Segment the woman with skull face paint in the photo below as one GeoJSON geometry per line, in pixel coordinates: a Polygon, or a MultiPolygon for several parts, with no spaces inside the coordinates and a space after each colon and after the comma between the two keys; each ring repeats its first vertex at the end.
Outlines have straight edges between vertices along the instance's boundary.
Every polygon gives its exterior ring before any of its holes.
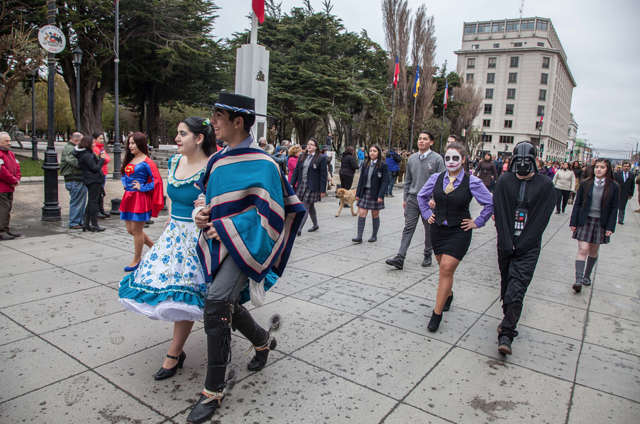
{"type": "Polygon", "coordinates": [[[451,143],[446,147],[445,160],[447,171],[432,175],[418,195],[418,201],[422,215],[431,225],[430,233],[434,253],[439,266],[439,283],[435,307],[428,325],[429,331],[434,332],[439,328],[443,311],[449,311],[453,298],[452,286],[455,270],[469,249],[473,230],[483,227],[493,213],[493,203],[491,194],[483,181],[479,178],[469,174],[465,147],[459,143],[451,143]],[[472,219],[469,208],[473,197],[484,207],[477,219],[472,219]],[[428,204],[433,194],[436,207],[432,210],[428,204]]]}

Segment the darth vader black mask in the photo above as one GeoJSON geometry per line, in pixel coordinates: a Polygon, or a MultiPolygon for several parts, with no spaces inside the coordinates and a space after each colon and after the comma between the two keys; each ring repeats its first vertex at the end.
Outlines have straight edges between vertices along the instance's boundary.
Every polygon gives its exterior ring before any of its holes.
{"type": "Polygon", "coordinates": [[[534,173],[538,171],[536,166],[537,150],[535,146],[528,142],[521,142],[514,147],[513,154],[508,171],[511,172],[515,172],[521,176],[525,176],[531,173],[534,173]]]}

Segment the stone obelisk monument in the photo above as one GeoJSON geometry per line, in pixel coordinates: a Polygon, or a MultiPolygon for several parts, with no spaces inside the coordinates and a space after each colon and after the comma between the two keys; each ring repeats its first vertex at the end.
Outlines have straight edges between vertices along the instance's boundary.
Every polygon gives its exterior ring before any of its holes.
{"type": "MultiPolygon", "coordinates": [[[[237,49],[236,66],[235,93],[248,96],[255,98],[256,106],[256,112],[262,114],[267,114],[268,87],[269,69],[269,51],[263,46],[257,44],[258,19],[253,9],[251,12],[252,20],[250,44],[245,44],[237,49]]],[[[267,129],[267,118],[262,116],[257,116],[256,123],[254,127],[256,141],[261,137],[266,137],[267,129]]]]}

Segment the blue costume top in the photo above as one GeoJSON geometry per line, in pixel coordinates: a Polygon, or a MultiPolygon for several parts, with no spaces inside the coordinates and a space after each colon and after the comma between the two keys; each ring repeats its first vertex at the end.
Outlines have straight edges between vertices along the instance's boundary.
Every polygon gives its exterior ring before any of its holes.
{"type": "Polygon", "coordinates": [[[151,159],[147,158],[138,164],[127,164],[121,177],[122,182],[125,190],[120,207],[121,215],[121,220],[138,221],[148,221],[152,216],[156,216],[159,211],[163,206],[162,180],[159,174],[156,166],[151,159]],[[137,181],[140,185],[139,191],[133,188],[133,183],[137,181]]]}
{"type": "Polygon", "coordinates": [[[194,208],[194,202],[198,197],[201,192],[199,188],[195,186],[195,182],[201,178],[206,168],[204,168],[192,176],[186,179],[176,179],[175,174],[182,155],[178,154],[171,157],[168,163],[168,180],[167,193],[172,202],[171,205],[171,218],[178,221],[185,221],[192,222],[191,214],[194,208]]]}

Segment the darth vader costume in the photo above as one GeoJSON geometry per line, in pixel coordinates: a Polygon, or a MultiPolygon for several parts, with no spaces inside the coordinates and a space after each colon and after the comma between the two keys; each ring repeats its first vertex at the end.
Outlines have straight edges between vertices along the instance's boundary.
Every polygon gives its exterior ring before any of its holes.
{"type": "Polygon", "coordinates": [[[556,200],[555,188],[550,178],[537,172],[536,162],[537,150],[533,145],[527,142],[522,142],[515,146],[512,159],[507,173],[500,177],[495,187],[493,199],[497,240],[498,259],[501,276],[501,299],[503,303],[504,318],[499,328],[499,350],[503,353],[511,354],[511,343],[518,334],[516,327],[522,312],[523,300],[534,273],[540,253],[542,236],[548,224],[554,209],[556,200]]]}

